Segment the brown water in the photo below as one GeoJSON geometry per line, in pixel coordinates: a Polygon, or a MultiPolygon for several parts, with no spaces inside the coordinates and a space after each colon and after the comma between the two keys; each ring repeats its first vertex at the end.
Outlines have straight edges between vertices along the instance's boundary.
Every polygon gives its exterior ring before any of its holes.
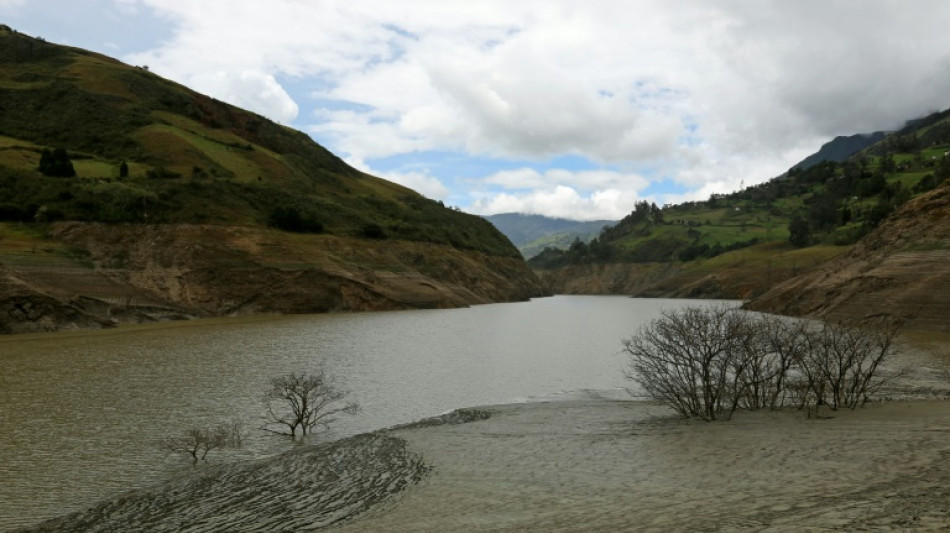
{"type": "Polygon", "coordinates": [[[639,300],[620,297],[559,296],[522,303],[479,306],[467,309],[332,315],[222,319],[123,327],[108,331],[23,335],[0,338],[0,531],[86,507],[97,501],[162,479],[191,467],[180,457],[166,455],[156,444],[162,436],[196,425],[209,425],[232,417],[244,420],[250,432],[242,449],[210,455],[210,464],[263,457],[288,449],[288,440],[258,430],[263,420],[261,397],[270,376],[293,371],[311,371],[323,365],[343,381],[363,408],[361,414],[340,421],[325,438],[333,438],[436,415],[458,407],[537,400],[565,395],[623,395],[621,341],[661,310],[705,302],[678,300],[639,300]]]}

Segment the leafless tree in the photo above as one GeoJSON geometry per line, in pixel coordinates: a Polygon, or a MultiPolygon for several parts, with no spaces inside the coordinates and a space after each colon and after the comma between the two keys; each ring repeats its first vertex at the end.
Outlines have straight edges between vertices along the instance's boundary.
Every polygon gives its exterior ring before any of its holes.
{"type": "Polygon", "coordinates": [[[892,351],[892,342],[900,323],[886,319],[872,325],[825,324],[819,327],[807,322],[751,313],[727,306],[691,307],[663,313],[631,338],[623,341],[628,358],[625,376],[640,386],[648,396],[670,406],[682,416],[707,420],[730,417],[738,409],[775,409],[789,404],[812,410],[825,403],[834,409],[861,406],[884,382],[879,368],[892,351]]]}
{"type": "Polygon", "coordinates": [[[315,374],[291,373],[271,378],[270,383],[271,387],[264,397],[269,423],[286,429],[280,432],[295,438],[299,429],[302,436],[307,436],[317,425],[325,427],[337,419],[338,415],[355,413],[360,409],[357,403],[345,400],[350,392],[339,386],[332,377],[324,371],[315,374]]]}
{"type": "Polygon", "coordinates": [[[805,345],[803,341],[806,330],[804,322],[785,319],[774,316],[744,314],[743,318],[749,335],[744,337],[741,356],[744,370],[739,376],[740,387],[736,394],[740,400],[740,407],[748,409],[774,409],[785,405],[790,397],[789,382],[792,367],[801,359],[805,345]]]}
{"type": "Polygon", "coordinates": [[[160,442],[160,446],[167,451],[192,457],[192,465],[197,464],[198,460],[206,460],[208,453],[215,449],[241,446],[243,436],[243,424],[238,421],[230,421],[213,428],[193,427],[179,434],[163,438],[160,442]]]}
{"type": "Polygon", "coordinates": [[[748,342],[751,331],[747,326],[740,311],[726,306],[708,308],[690,307],[675,311],[664,311],[660,317],[641,329],[637,335],[622,342],[630,360],[625,375],[640,386],[651,397],[669,405],[683,416],[712,420],[724,414],[728,417],[737,407],[741,376],[746,371],[740,358],[744,342],[748,342]]]}
{"type": "Polygon", "coordinates": [[[886,381],[879,371],[881,365],[893,351],[893,341],[900,327],[900,321],[890,318],[882,318],[873,322],[858,325],[845,323],[827,323],[808,332],[804,337],[808,348],[802,352],[797,366],[805,377],[808,385],[809,398],[817,405],[824,404],[833,410],[844,408],[854,409],[867,402],[870,395],[881,387],[886,381]]]}

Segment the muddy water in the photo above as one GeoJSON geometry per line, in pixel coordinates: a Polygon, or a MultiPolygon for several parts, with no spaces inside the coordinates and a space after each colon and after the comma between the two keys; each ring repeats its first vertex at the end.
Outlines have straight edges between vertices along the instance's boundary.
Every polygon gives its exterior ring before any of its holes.
{"type": "Polygon", "coordinates": [[[0,338],[0,531],[86,507],[98,500],[166,478],[191,467],[180,457],[166,455],[156,444],[163,436],[186,428],[236,418],[245,422],[248,436],[242,449],[211,454],[210,464],[264,457],[288,449],[287,440],[259,430],[263,417],[261,397],[270,376],[293,371],[313,371],[322,365],[340,378],[363,408],[360,414],[336,423],[328,439],[406,422],[465,406],[537,400],[564,395],[623,394],[621,341],[661,310],[711,302],[675,300],[639,300],[620,297],[559,296],[523,303],[480,306],[467,309],[358,314],[224,319],[125,327],[105,332],[73,332],[0,338]]]}

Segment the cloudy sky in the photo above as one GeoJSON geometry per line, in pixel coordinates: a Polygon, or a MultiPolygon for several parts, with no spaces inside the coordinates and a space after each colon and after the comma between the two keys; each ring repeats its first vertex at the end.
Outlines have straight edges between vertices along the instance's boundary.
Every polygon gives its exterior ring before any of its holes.
{"type": "Polygon", "coordinates": [[[699,199],[763,181],[780,174],[834,136],[896,128],[907,119],[950,107],[950,2],[939,0],[539,0],[0,0],[0,21],[25,33],[105,53],[301,130],[360,169],[412,187],[427,196],[474,213],[524,212],[579,219],[621,218],[642,198],[660,204],[699,199]]]}

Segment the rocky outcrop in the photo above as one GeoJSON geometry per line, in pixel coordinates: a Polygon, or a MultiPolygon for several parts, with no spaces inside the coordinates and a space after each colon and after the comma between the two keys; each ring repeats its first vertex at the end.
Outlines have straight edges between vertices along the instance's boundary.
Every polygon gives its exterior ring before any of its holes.
{"type": "Polygon", "coordinates": [[[849,252],[805,274],[782,283],[747,304],[747,309],[782,314],[835,320],[840,319],[859,320],[883,314],[897,315],[908,320],[910,327],[943,330],[950,329],[950,186],[945,185],[904,205],[861,241],[849,252]]]}
{"type": "Polygon", "coordinates": [[[64,329],[94,329],[114,326],[114,322],[87,310],[80,302],[70,301],[63,301],[52,296],[28,289],[24,289],[13,293],[7,292],[0,299],[0,333],[27,333],[49,331],[64,329]]]}
{"type": "Polygon", "coordinates": [[[0,327],[6,326],[7,331],[50,330],[68,326],[106,325],[119,321],[138,321],[188,317],[267,313],[306,313],[460,307],[475,304],[521,300],[546,295],[535,275],[519,258],[492,256],[442,245],[404,241],[359,239],[322,235],[291,234],[258,228],[208,225],[118,225],[68,222],[52,226],[49,238],[79,252],[83,261],[68,265],[46,266],[21,266],[9,269],[7,291],[0,295],[0,304],[18,295],[27,298],[35,310],[25,323],[14,302],[0,308],[0,327]]]}

